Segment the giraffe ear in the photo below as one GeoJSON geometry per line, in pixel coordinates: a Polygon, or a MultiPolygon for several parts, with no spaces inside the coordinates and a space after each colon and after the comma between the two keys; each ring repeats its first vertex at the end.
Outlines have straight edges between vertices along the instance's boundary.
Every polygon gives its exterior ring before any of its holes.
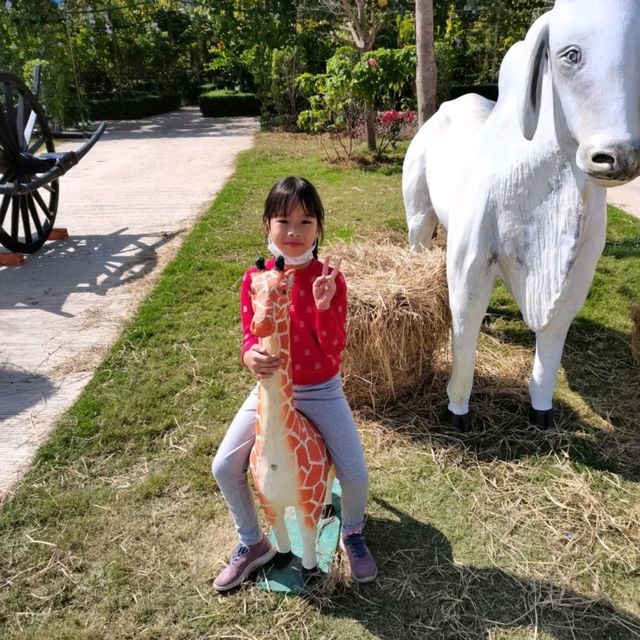
{"type": "Polygon", "coordinates": [[[280,272],[284,271],[285,264],[285,260],[283,256],[279,256],[276,261],[275,264],[275,269],[280,272]]]}
{"type": "Polygon", "coordinates": [[[256,261],[255,262],[255,266],[257,267],[258,271],[264,271],[265,269],[265,261],[264,257],[258,257],[256,261]]]}

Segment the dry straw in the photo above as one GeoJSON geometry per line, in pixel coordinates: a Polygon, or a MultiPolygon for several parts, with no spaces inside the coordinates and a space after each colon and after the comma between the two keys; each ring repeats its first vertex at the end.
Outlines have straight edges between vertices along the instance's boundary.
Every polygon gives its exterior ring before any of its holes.
{"type": "Polygon", "coordinates": [[[414,389],[417,383],[432,377],[435,362],[448,341],[450,325],[444,251],[440,247],[419,254],[395,245],[389,237],[374,237],[351,244],[335,244],[325,250],[327,254],[344,257],[342,269],[347,280],[349,292],[348,327],[348,345],[345,351],[342,369],[347,397],[354,408],[385,403],[414,389]]]}

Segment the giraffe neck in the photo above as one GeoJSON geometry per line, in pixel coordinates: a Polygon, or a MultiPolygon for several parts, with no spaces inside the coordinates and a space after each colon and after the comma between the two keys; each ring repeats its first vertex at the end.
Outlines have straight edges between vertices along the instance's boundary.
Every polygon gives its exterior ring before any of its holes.
{"type": "Polygon", "coordinates": [[[289,313],[287,308],[280,318],[276,318],[276,329],[272,335],[265,338],[260,338],[260,347],[272,355],[279,355],[281,360],[279,368],[271,377],[261,380],[258,389],[263,433],[267,447],[270,442],[274,442],[277,447],[282,447],[282,438],[289,429],[291,423],[290,418],[294,410],[292,391],[292,368],[289,339],[289,313]]]}

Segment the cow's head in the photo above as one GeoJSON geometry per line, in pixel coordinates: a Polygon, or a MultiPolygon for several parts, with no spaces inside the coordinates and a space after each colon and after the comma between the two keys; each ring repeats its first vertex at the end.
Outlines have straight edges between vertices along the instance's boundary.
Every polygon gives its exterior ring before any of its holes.
{"type": "Polygon", "coordinates": [[[542,78],[547,64],[552,78],[555,105],[559,124],[578,146],[576,157],[578,167],[602,186],[608,187],[627,182],[637,176],[640,170],[640,2],[636,0],[557,0],[554,8],[536,21],[527,34],[525,42],[528,59],[525,76],[519,97],[519,118],[522,131],[526,139],[532,139],[536,129],[541,105],[542,78]]]}

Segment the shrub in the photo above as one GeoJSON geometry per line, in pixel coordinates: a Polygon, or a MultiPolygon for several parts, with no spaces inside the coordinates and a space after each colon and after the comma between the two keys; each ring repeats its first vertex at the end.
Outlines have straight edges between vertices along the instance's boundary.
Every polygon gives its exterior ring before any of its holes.
{"type": "Polygon", "coordinates": [[[377,121],[377,134],[376,157],[380,158],[387,148],[395,149],[398,142],[416,122],[416,115],[415,111],[409,110],[400,111],[394,109],[390,109],[379,114],[377,121]]]}
{"type": "Polygon", "coordinates": [[[260,104],[257,98],[254,94],[236,92],[228,90],[215,90],[200,95],[199,100],[199,105],[202,115],[206,117],[247,116],[255,116],[260,114],[260,104]]]}
{"type": "MultiPolygon", "coordinates": [[[[361,132],[367,114],[372,114],[372,121],[375,107],[394,110],[401,104],[407,113],[407,98],[412,92],[410,79],[414,75],[416,60],[416,47],[405,47],[401,49],[378,49],[359,56],[356,52],[345,47],[339,50],[327,63],[325,74],[303,74],[296,79],[301,92],[307,96],[310,108],[300,113],[297,123],[300,128],[313,133],[327,132],[333,135],[350,159],[355,137],[361,132]]],[[[393,144],[388,137],[373,147],[378,158],[389,145],[394,145],[402,129],[400,121],[391,129],[399,128],[397,133],[383,127],[383,133],[392,134],[393,144]]],[[[341,160],[338,152],[336,159],[341,160]]]]}
{"type": "Polygon", "coordinates": [[[168,94],[166,95],[149,95],[121,98],[117,99],[95,100],[90,100],[90,109],[91,119],[98,120],[139,119],[179,109],[181,102],[180,94],[168,94]]]}

